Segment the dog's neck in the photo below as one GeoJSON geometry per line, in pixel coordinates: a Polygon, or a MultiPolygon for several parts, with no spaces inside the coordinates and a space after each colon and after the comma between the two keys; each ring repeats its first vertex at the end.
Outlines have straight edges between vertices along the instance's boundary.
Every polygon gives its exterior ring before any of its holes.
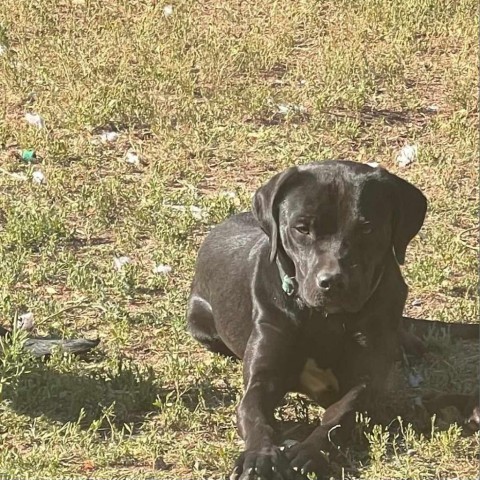
{"type": "Polygon", "coordinates": [[[298,289],[298,285],[294,274],[291,270],[291,266],[288,264],[292,262],[285,257],[287,256],[282,252],[278,251],[275,259],[276,263],[282,283],[282,288],[287,296],[291,296],[295,294],[298,289]]]}

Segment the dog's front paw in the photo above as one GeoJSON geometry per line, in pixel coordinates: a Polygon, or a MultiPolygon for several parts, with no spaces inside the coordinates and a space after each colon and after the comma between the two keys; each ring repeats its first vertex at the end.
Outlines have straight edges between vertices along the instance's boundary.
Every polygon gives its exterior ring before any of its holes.
{"type": "Polygon", "coordinates": [[[288,448],[285,452],[286,456],[290,463],[291,468],[296,472],[300,473],[304,478],[313,474],[314,474],[317,479],[321,479],[325,478],[329,470],[326,454],[313,442],[303,441],[305,442],[298,443],[288,448]]]}
{"type": "Polygon", "coordinates": [[[299,478],[291,468],[287,459],[279,448],[274,446],[256,451],[245,451],[237,459],[233,472],[230,477],[230,480],[297,480],[299,478]]]}

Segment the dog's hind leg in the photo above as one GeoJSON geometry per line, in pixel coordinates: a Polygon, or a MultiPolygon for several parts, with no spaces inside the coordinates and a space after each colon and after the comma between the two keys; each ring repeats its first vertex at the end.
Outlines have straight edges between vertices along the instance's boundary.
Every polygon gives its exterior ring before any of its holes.
{"type": "Polygon", "coordinates": [[[399,334],[400,343],[406,353],[419,357],[421,357],[427,352],[427,348],[423,340],[430,332],[438,332],[436,333],[446,332],[454,338],[469,340],[480,340],[480,324],[450,323],[438,321],[421,319],[416,319],[408,317],[403,317],[400,327],[399,334]]]}
{"type": "Polygon", "coordinates": [[[480,323],[449,323],[440,321],[420,319],[416,319],[403,316],[401,324],[405,331],[410,331],[412,328],[414,334],[419,337],[424,337],[431,331],[441,332],[446,331],[454,338],[469,340],[480,340],[480,323]]]}
{"type": "Polygon", "coordinates": [[[238,358],[224,343],[219,336],[215,327],[214,318],[210,304],[202,298],[196,295],[192,294],[189,299],[188,304],[187,315],[188,329],[192,336],[200,343],[206,347],[209,351],[233,358],[238,358]]]}
{"type": "Polygon", "coordinates": [[[425,406],[430,415],[441,413],[442,409],[452,406],[457,408],[460,413],[464,416],[464,422],[469,429],[473,431],[480,431],[480,410],[479,393],[476,394],[431,394],[426,396],[423,400],[425,406]]]}

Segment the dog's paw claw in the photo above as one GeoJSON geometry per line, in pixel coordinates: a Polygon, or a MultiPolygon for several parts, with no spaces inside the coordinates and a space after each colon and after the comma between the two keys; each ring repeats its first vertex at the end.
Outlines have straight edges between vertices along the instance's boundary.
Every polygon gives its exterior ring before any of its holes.
{"type": "Polygon", "coordinates": [[[239,466],[235,466],[229,478],[229,480],[239,480],[239,477],[240,479],[242,473],[240,468],[239,466]]]}

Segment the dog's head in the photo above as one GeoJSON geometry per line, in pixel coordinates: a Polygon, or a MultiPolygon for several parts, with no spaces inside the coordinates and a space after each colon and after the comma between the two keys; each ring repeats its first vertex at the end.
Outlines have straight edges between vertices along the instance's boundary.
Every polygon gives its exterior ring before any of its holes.
{"type": "Polygon", "coordinates": [[[270,257],[271,262],[279,255],[287,261],[298,285],[297,294],[306,305],[313,308],[322,308],[328,313],[343,311],[354,312],[360,310],[376,288],[382,276],[387,256],[393,253],[400,264],[404,263],[407,246],[422,226],[426,212],[427,204],[424,195],[411,184],[383,169],[353,162],[341,161],[330,161],[290,168],[275,176],[255,193],[253,204],[253,211],[262,228],[269,237],[271,246],[270,257]]]}

